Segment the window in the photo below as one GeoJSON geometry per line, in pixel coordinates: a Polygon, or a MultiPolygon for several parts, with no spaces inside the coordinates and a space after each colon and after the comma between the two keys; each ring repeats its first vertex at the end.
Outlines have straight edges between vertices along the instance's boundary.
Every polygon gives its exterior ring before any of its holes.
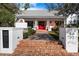
{"type": "Polygon", "coordinates": [[[9,31],[7,30],[2,30],[3,42],[3,48],[9,48],[9,31]]]}

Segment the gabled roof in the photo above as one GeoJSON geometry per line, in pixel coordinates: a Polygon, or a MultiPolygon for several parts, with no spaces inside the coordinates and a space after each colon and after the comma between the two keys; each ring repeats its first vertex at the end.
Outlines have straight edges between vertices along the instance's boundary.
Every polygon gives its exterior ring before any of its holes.
{"type": "Polygon", "coordinates": [[[24,10],[26,11],[22,11],[21,14],[16,14],[16,17],[19,18],[66,18],[63,16],[59,16],[55,15],[60,11],[55,11],[55,10],[48,12],[50,11],[44,10],[29,10],[31,11],[24,10]]]}

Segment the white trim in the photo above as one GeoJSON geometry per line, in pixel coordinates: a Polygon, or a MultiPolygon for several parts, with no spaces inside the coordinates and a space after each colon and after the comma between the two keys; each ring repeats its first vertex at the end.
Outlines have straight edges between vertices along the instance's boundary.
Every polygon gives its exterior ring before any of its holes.
{"type": "Polygon", "coordinates": [[[11,50],[12,52],[12,29],[11,29],[5,28],[7,29],[1,29],[1,34],[0,32],[1,36],[1,52],[9,53],[8,52],[10,53],[11,50]],[[9,48],[3,48],[3,39],[2,41],[3,37],[2,34],[2,30],[8,30],[9,32],[9,48]]]}

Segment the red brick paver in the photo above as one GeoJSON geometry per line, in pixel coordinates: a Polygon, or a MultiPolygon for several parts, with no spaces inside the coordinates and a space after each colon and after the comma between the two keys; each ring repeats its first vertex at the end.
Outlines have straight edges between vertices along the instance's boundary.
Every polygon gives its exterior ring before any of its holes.
{"type": "Polygon", "coordinates": [[[69,56],[74,55],[79,55],[79,53],[75,54],[73,54],[67,53],[61,44],[59,44],[59,41],[52,40],[54,41],[46,40],[22,40],[18,46],[15,50],[15,52],[11,55],[19,56],[17,55],[22,56],[64,56],[68,55],[66,56],[71,55],[69,56]]]}

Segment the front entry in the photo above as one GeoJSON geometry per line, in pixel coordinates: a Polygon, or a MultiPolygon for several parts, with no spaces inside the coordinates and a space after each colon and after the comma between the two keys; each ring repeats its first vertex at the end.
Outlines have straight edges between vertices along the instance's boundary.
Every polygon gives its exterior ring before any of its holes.
{"type": "Polygon", "coordinates": [[[45,30],[46,26],[46,22],[44,21],[38,21],[38,29],[41,30],[45,30]]]}
{"type": "Polygon", "coordinates": [[[33,28],[33,21],[26,21],[28,24],[28,28],[33,28]]]}

